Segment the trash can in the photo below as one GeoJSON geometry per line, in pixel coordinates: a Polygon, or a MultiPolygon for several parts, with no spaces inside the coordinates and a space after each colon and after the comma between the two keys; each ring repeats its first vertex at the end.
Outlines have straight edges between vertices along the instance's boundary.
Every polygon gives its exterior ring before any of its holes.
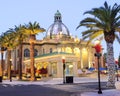
{"type": "Polygon", "coordinates": [[[66,76],[66,83],[73,83],[73,76],[66,76]]]}
{"type": "Polygon", "coordinates": [[[0,76],[0,82],[2,82],[2,76],[0,76]]]}

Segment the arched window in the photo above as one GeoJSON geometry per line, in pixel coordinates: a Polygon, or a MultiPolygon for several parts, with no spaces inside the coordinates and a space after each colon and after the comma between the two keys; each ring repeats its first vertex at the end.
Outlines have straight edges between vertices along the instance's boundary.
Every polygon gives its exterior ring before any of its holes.
{"type": "Polygon", "coordinates": [[[45,49],[43,47],[43,54],[45,54],[45,49]]]}
{"type": "Polygon", "coordinates": [[[52,53],[52,48],[50,48],[50,53],[52,53]]]}
{"type": "Polygon", "coordinates": [[[65,52],[70,53],[72,53],[72,49],[70,47],[66,47],[65,52]]]}
{"type": "Polygon", "coordinates": [[[36,49],[34,49],[34,56],[37,56],[38,54],[38,50],[36,49]]]}
{"type": "Polygon", "coordinates": [[[80,56],[80,49],[76,47],[74,49],[74,53],[76,56],[80,56]]]}
{"type": "Polygon", "coordinates": [[[24,57],[30,57],[30,50],[29,49],[25,49],[24,52],[24,57]]]}

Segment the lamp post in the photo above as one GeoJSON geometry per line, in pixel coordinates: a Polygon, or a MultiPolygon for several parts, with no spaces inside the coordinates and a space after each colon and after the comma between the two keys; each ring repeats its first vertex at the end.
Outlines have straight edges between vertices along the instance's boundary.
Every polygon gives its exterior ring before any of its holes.
{"type": "Polygon", "coordinates": [[[118,60],[116,58],[115,62],[116,66],[116,70],[117,76],[116,74],[117,78],[117,81],[119,81],[118,76],[118,60]]]}
{"type": "Polygon", "coordinates": [[[65,76],[65,57],[63,55],[62,59],[63,67],[63,83],[66,83],[65,76]]]}
{"type": "Polygon", "coordinates": [[[97,57],[98,65],[98,87],[99,91],[98,89],[98,94],[102,94],[101,88],[100,75],[100,61],[99,61],[101,56],[101,52],[100,54],[102,47],[101,49],[100,41],[98,39],[95,43],[94,47],[96,52],[95,55],[97,57]]]}

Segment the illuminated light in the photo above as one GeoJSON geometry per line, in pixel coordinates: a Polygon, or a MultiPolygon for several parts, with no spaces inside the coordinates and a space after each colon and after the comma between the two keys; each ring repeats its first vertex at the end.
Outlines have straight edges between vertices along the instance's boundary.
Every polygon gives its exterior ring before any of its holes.
{"type": "Polygon", "coordinates": [[[80,49],[76,47],[75,49],[74,47],[74,52],[76,56],[80,56],[80,49]]]}
{"type": "Polygon", "coordinates": [[[61,50],[60,48],[56,49],[58,50],[58,53],[62,51],[61,50]]]}
{"type": "Polygon", "coordinates": [[[66,47],[66,52],[68,53],[72,53],[72,49],[70,47],[66,47]]]}
{"type": "Polygon", "coordinates": [[[62,56],[62,62],[65,63],[65,56],[62,56]]]}
{"type": "Polygon", "coordinates": [[[81,49],[84,51],[86,51],[86,48],[81,49]]]}
{"type": "Polygon", "coordinates": [[[73,68],[73,65],[69,65],[69,68],[73,68]]]}
{"type": "Polygon", "coordinates": [[[12,61],[12,59],[9,60],[12,61]]]}
{"type": "Polygon", "coordinates": [[[59,35],[62,35],[62,31],[58,32],[61,34],[59,35]]]}
{"type": "Polygon", "coordinates": [[[62,56],[62,59],[65,59],[65,56],[62,56]]]}
{"type": "Polygon", "coordinates": [[[32,39],[30,39],[29,42],[31,43],[35,43],[36,41],[32,39]]]}
{"type": "Polygon", "coordinates": [[[78,37],[75,37],[74,41],[78,43],[79,41],[78,37]]]}
{"type": "Polygon", "coordinates": [[[96,40],[94,43],[94,45],[96,45],[101,43],[100,40],[96,40]]]}

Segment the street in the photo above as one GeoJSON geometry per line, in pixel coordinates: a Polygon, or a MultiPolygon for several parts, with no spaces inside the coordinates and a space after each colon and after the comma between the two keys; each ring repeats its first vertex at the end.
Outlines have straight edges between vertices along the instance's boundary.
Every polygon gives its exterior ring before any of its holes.
{"type": "Polygon", "coordinates": [[[4,85],[6,84],[2,85],[1,83],[0,90],[0,96],[69,96],[70,93],[68,92],[63,91],[51,88],[49,88],[39,85],[13,85],[15,86],[11,85],[4,85]]]}
{"type": "MultiPolygon", "coordinates": [[[[50,84],[42,85],[26,85],[18,84],[18,85],[2,84],[0,86],[0,96],[74,96],[71,94],[78,93],[93,91],[96,91],[98,87],[97,82],[92,82],[90,83],[81,83],[75,84],[77,83],[70,84],[66,84],[62,85],[64,84],[48,85],[50,84]]],[[[102,82],[102,89],[106,90],[107,89],[105,85],[106,82],[102,82]]]]}

